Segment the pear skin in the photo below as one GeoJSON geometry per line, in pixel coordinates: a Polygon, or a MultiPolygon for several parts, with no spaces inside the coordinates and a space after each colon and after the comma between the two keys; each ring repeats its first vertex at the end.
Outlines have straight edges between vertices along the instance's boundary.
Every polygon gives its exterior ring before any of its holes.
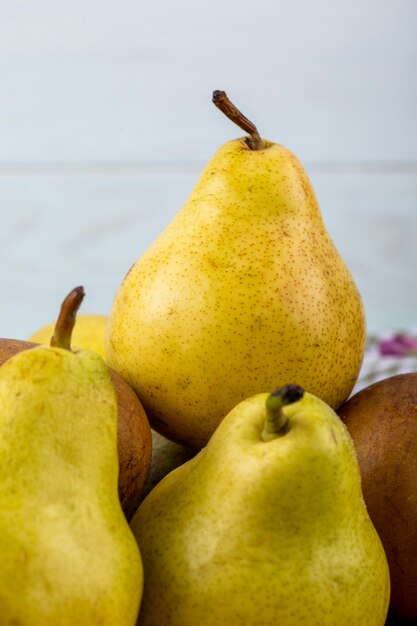
{"type": "Polygon", "coordinates": [[[14,355],[0,369],[0,554],[0,602],[2,623],[23,626],[48,626],[56,623],[62,626],[120,625],[134,626],[138,612],[143,582],[142,566],[139,551],[122,511],[118,497],[117,422],[117,404],[114,388],[105,363],[96,353],[86,351],[75,354],[66,349],[40,346],[14,355]]]}
{"type": "Polygon", "coordinates": [[[266,428],[268,394],[259,394],[242,402],[225,417],[204,449],[195,457],[166,476],[143,501],[131,523],[143,557],[145,583],[139,621],[140,626],[220,626],[270,626],[280,624],[287,626],[384,626],[389,600],[389,577],[387,561],[381,542],[368,516],[361,492],[359,470],[351,438],[333,410],[315,396],[305,393],[304,398],[281,409],[286,422],[272,438],[266,428]]]}
{"type": "Polygon", "coordinates": [[[325,227],[311,183],[297,157],[283,146],[264,140],[262,149],[251,150],[245,137],[227,143],[220,148],[205,169],[185,205],[166,229],[132,267],[116,293],[109,319],[106,347],[106,361],[135,389],[155,430],[173,440],[198,448],[204,446],[223,417],[244,398],[293,380],[334,408],[340,406],[349,395],[359,374],[365,343],[365,319],[362,301],[350,271],[336,249],[325,227]]]}

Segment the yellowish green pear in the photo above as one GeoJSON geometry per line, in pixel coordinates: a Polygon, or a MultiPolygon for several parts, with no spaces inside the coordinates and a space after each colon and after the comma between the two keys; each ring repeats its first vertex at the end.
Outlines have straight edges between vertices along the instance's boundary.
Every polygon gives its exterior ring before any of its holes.
{"type": "Polygon", "coordinates": [[[365,319],[361,298],[351,274],[335,247],[325,227],[313,189],[299,160],[285,147],[260,138],[255,127],[235,109],[223,92],[215,92],[215,102],[241,126],[251,132],[251,136],[230,141],[221,147],[209,163],[184,206],[167,228],[131,268],[115,295],[110,315],[106,346],[106,361],[137,391],[153,428],[169,438],[198,448],[204,446],[222,418],[239,402],[249,396],[294,380],[336,409],[349,395],[359,374],[365,343],[365,319]]]}
{"type": "Polygon", "coordinates": [[[295,385],[287,385],[270,394],[260,393],[238,404],[221,422],[206,447],[192,459],[166,476],[142,502],[131,523],[143,557],[145,585],[138,625],[149,626],[384,626],[388,608],[390,588],[387,560],[380,540],[369,518],[363,499],[358,465],[352,441],[341,421],[326,403],[295,385]]]}
{"type": "MultiPolygon", "coordinates": [[[[105,344],[108,319],[106,315],[92,314],[78,314],[72,335],[72,342],[74,349],[81,349],[92,350],[98,353],[104,360],[105,356],[105,344]]],[[[54,331],[55,321],[42,327],[32,334],[28,340],[34,342],[44,344],[49,344],[54,331]]]]}
{"type": "Polygon", "coordinates": [[[93,351],[73,352],[70,348],[71,335],[76,313],[85,291],[80,287],[72,291],[64,301],[50,346],[40,346],[17,353],[5,362],[0,369],[0,624],[10,626],[133,626],[136,622],[143,586],[142,564],[138,547],[122,511],[118,494],[117,401],[109,371],[102,358],[93,351]]]}
{"type": "MultiPolygon", "coordinates": [[[[143,497],[145,481],[149,490],[150,485],[147,479],[151,467],[152,451],[152,434],[148,420],[143,408],[137,396],[129,385],[112,369],[108,368],[115,388],[118,405],[118,444],[119,466],[119,496],[123,510],[128,521],[129,521],[138,507],[140,501],[143,497]]],[[[40,344],[34,342],[7,338],[0,338],[0,367],[8,358],[21,351],[31,349],[40,344]]],[[[156,451],[160,459],[172,447],[179,446],[159,435],[159,441],[167,442],[163,448],[159,445],[156,451]]],[[[181,457],[173,459],[179,464],[181,457]]]]}

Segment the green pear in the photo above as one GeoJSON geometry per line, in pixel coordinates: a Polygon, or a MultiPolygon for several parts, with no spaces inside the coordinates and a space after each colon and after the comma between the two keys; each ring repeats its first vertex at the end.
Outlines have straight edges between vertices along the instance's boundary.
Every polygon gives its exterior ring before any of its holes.
{"type": "Polygon", "coordinates": [[[133,626],[136,622],[143,586],[142,564],[137,544],[122,511],[118,495],[117,406],[115,390],[107,366],[97,353],[90,351],[71,352],[70,339],[76,311],[85,293],[81,287],[72,291],[63,303],[51,346],[40,346],[17,353],[2,365],[0,372],[0,619],[1,625],[38,626],[133,626]]]}
{"type": "Polygon", "coordinates": [[[359,470],[351,438],[342,422],[327,404],[295,385],[288,385],[271,394],[258,394],[237,405],[223,420],[204,449],[192,459],[166,476],[143,501],[131,522],[143,559],[145,584],[139,622],[140,626],[273,626],[353,626],[384,626],[390,591],[388,565],[383,547],[366,511],[361,490],[359,470]]]}
{"type": "MultiPolygon", "coordinates": [[[[325,227],[313,189],[301,164],[289,150],[278,144],[263,140],[252,130],[251,138],[236,139],[222,146],[209,163],[184,206],[167,228],[131,268],[116,293],[109,318],[106,347],[106,360],[136,390],[154,429],[169,438],[198,448],[204,446],[222,418],[243,398],[294,380],[336,409],[349,395],[359,374],[365,343],[365,318],[360,295],[349,270],[337,251],[325,227]]],[[[236,111],[222,92],[214,98],[227,114],[236,111]]],[[[250,129],[249,123],[238,111],[234,117],[242,127],[250,129]]]]}

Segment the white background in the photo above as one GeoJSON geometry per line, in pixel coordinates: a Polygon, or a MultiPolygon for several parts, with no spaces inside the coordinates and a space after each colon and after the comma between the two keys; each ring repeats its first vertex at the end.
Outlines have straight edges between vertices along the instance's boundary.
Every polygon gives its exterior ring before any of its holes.
{"type": "Polygon", "coordinates": [[[300,157],[315,188],[329,232],[353,274],[364,299],[369,331],[400,329],[417,323],[417,4],[416,0],[259,0],[253,3],[234,0],[189,1],[77,0],[67,1],[2,0],[0,15],[0,290],[0,336],[22,338],[56,317],[62,299],[71,288],[82,283],[87,293],[82,312],[108,313],[116,291],[126,271],[180,209],[207,161],[222,143],[242,134],[210,103],[213,89],[223,89],[254,123],[265,138],[286,145],[300,157]]]}

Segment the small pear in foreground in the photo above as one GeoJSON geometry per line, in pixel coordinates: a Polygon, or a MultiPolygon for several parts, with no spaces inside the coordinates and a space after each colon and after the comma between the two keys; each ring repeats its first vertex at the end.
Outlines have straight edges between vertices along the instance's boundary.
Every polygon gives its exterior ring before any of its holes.
{"type": "Polygon", "coordinates": [[[365,317],[361,298],[351,274],[335,247],[324,224],[312,186],[299,160],[285,147],[260,138],[256,129],[228,100],[223,92],[215,92],[217,105],[249,133],[250,137],[236,139],[223,145],[208,164],[183,208],[165,230],[127,273],[115,296],[110,314],[105,359],[136,391],[154,429],[173,440],[198,449],[204,446],[222,419],[238,402],[251,395],[295,379],[306,389],[336,408],[347,399],[359,374],[365,343],[365,317]]]}
{"type": "MultiPolygon", "coordinates": [[[[77,317],[72,336],[73,349],[86,349],[96,351],[105,360],[105,344],[108,319],[106,315],[80,314],[77,317]]],[[[48,344],[54,332],[55,322],[44,326],[31,335],[28,340],[35,343],[48,344]]]]}
{"type": "MultiPolygon", "coordinates": [[[[118,421],[119,495],[123,511],[129,521],[139,505],[144,487],[150,471],[152,454],[152,436],[149,422],[142,405],[131,387],[113,370],[109,368],[110,375],[116,391],[118,406],[118,421]]],[[[29,341],[13,339],[0,338],[0,365],[15,354],[24,350],[35,348],[39,344],[29,341]]],[[[48,336],[47,342],[48,344],[53,334],[54,328],[48,336]]],[[[76,318],[74,330],[77,326],[78,318],[76,318]]]]}
{"type": "Polygon", "coordinates": [[[303,626],[316,624],[320,626],[384,626],[389,600],[389,574],[383,547],[367,513],[361,492],[359,470],[352,442],[342,422],[327,404],[293,384],[269,394],[258,394],[237,405],[223,420],[204,449],[192,459],[166,476],[146,497],[131,522],[143,559],[145,585],[139,620],[140,626],[303,626]]]}
{"type": "Polygon", "coordinates": [[[363,493],[369,514],[378,532],[385,549],[390,569],[391,583],[390,614],[417,622],[417,372],[393,376],[377,382],[363,389],[350,398],[338,411],[353,439],[361,472],[363,493]]]}
{"type": "Polygon", "coordinates": [[[117,487],[118,466],[117,443],[117,400],[107,366],[97,353],[90,351],[71,352],[70,345],[73,318],[84,294],[82,288],[76,288],[65,299],[50,346],[40,346],[17,353],[0,367],[0,603],[2,624],[25,626],[116,626],[135,626],[144,582],[139,551],[120,506],[117,487]]]}

